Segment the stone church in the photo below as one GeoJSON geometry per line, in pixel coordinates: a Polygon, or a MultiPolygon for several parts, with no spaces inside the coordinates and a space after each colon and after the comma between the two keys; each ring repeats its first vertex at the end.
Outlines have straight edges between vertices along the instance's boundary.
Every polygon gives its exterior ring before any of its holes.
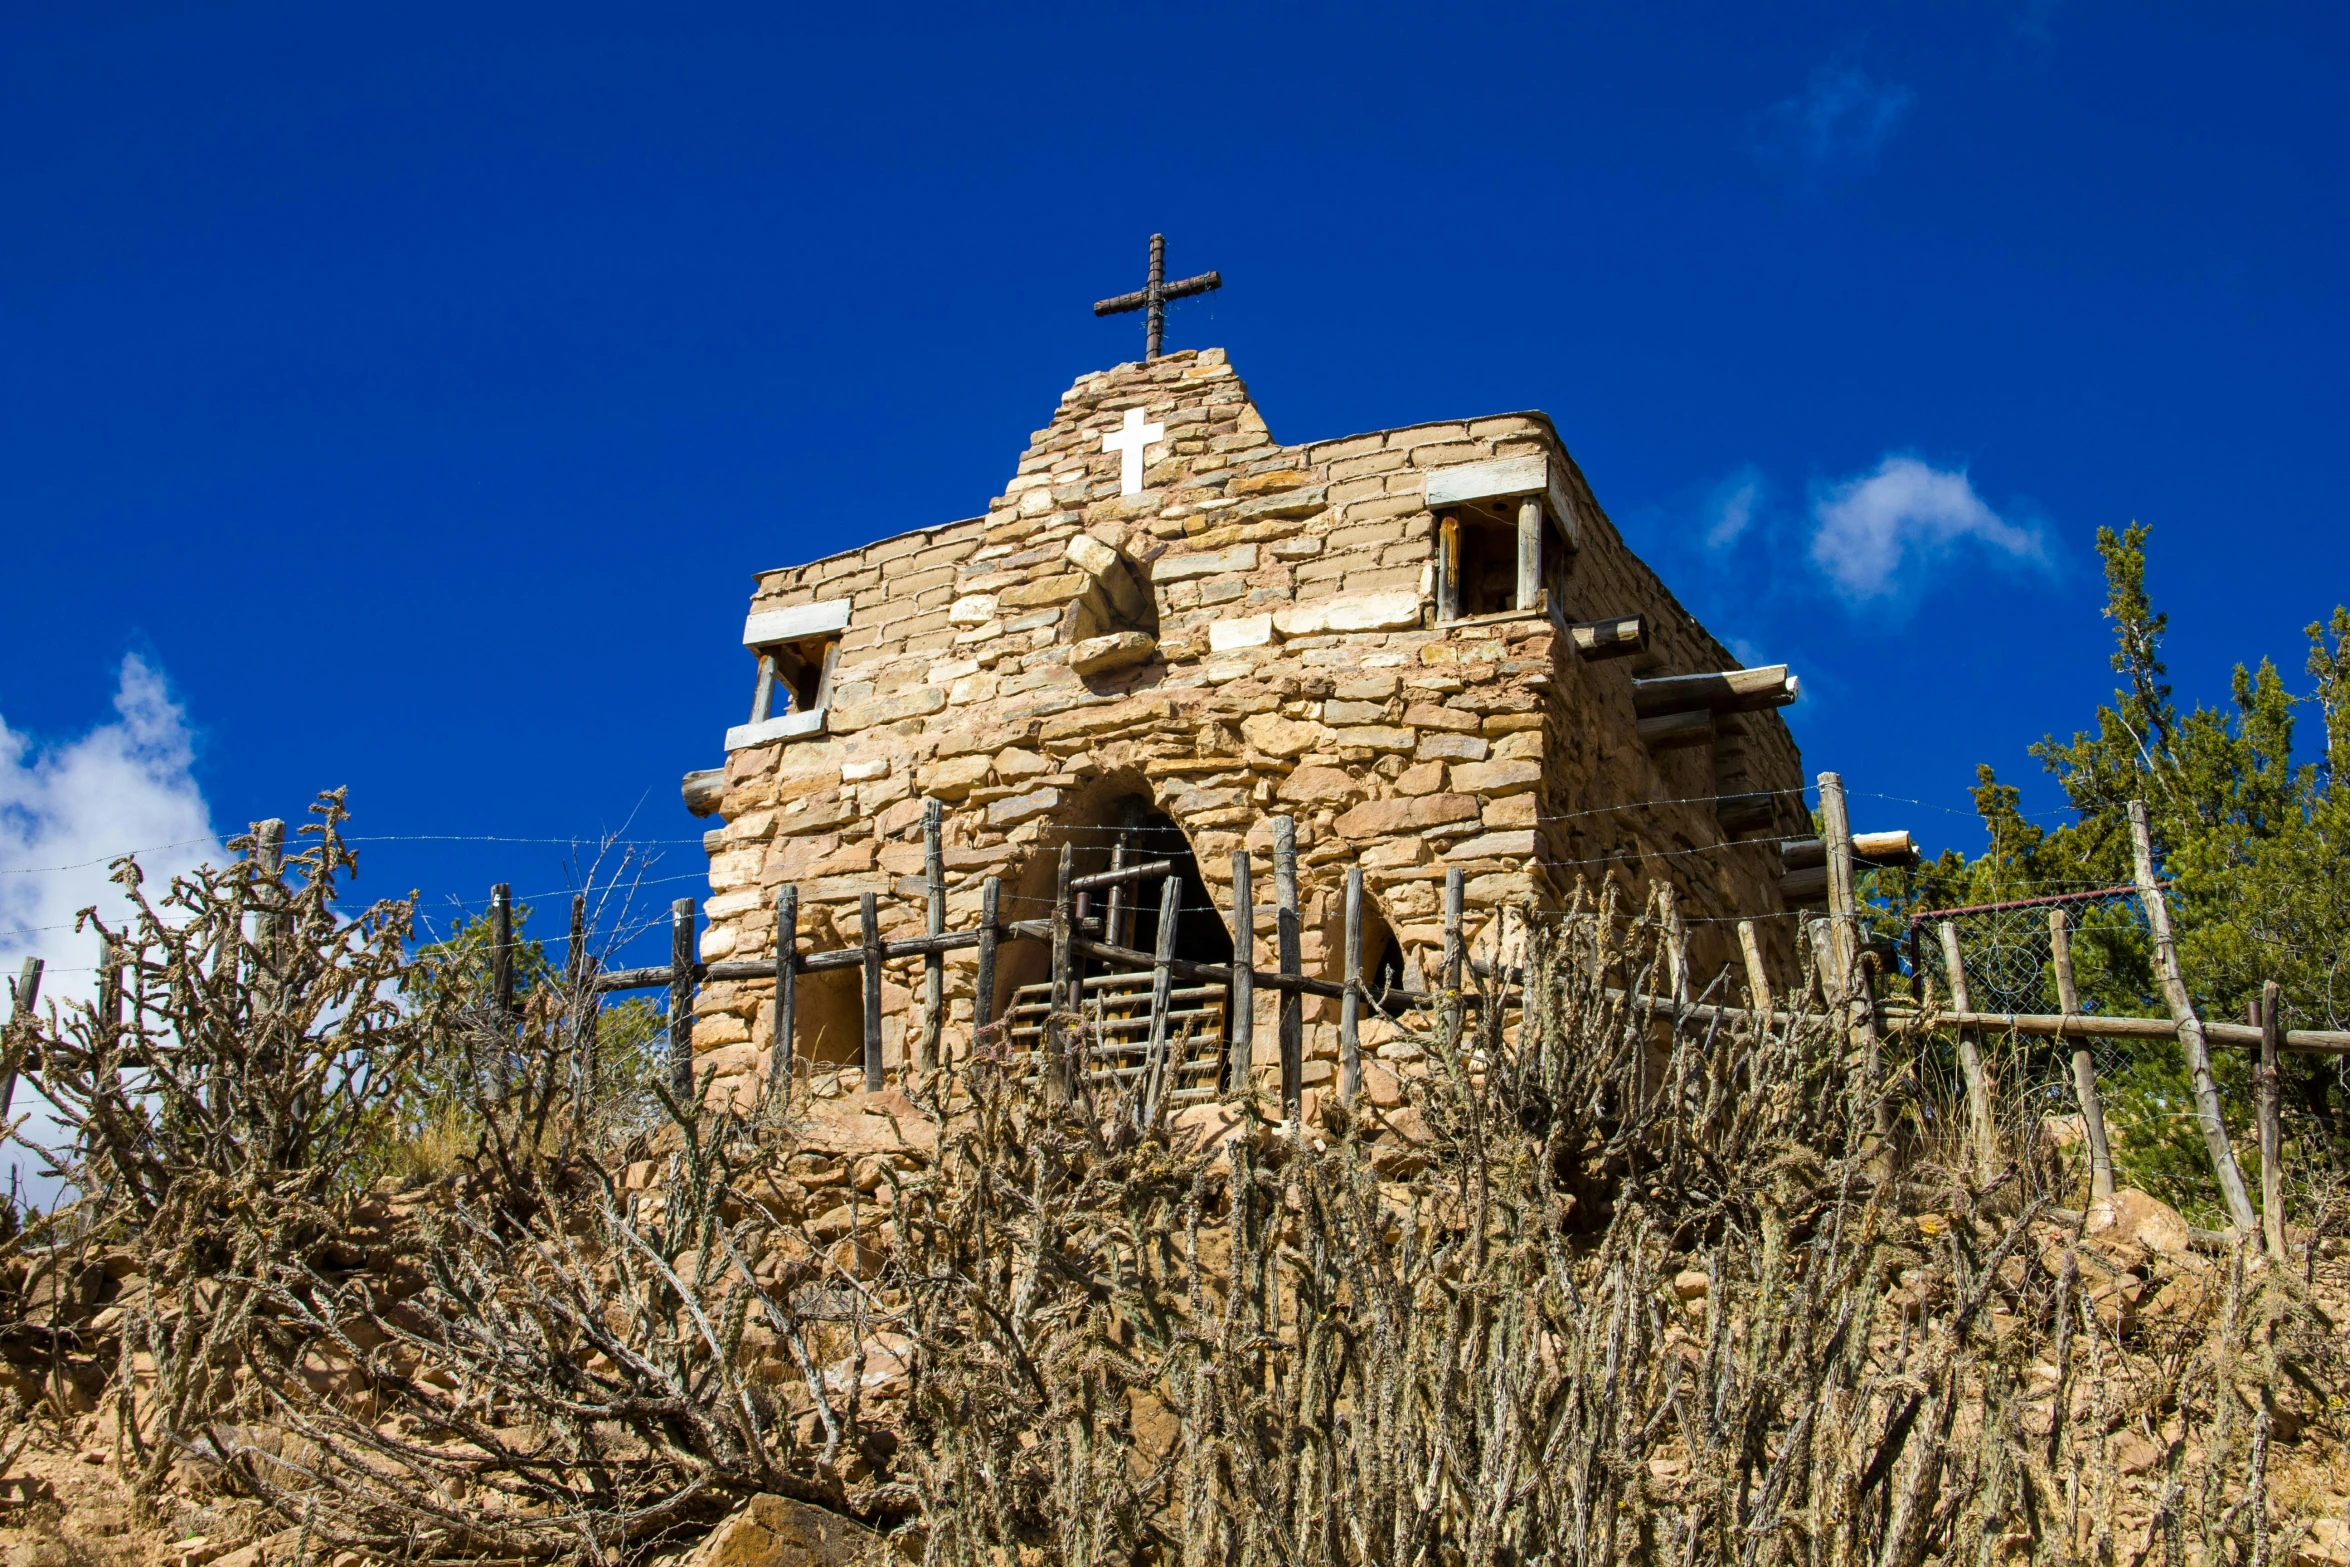
{"type": "MultiPolygon", "coordinates": [[[[1636,908],[1659,881],[1675,886],[1701,976],[1737,958],[1733,918],[1782,912],[1780,840],[1810,834],[1798,751],[1776,710],[1796,694],[1784,668],[1744,670],[1621,541],[1547,417],[1531,411],[1422,423],[1292,446],[1278,441],[1222,350],[1179,351],[1079,378],[983,513],[757,575],[742,636],[750,719],[726,733],[724,767],[688,776],[688,804],[713,815],[704,960],[773,958],[777,890],[797,885],[803,953],[858,944],[861,896],[875,893],[887,939],[924,930],[924,801],[943,801],[949,930],[977,926],[983,878],[1000,877],[1003,922],[1049,914],[1061,844],[1074,844],[1080,874],[1131,859],[1170,860],[1182,882],[1178,954],[1218,963],[1232,954],[1233,851],[1251,853],[1261,968],[1271,933],[1271,819],[1294,819],[1305,973],[1341,979],[1340,900],[1349,865],[1365,873],[1365,976],[1417,985],[1435,972],[1447,870],[1462,869],[1473,944],[1611,880],[1636,908]]],[[[764,1072],[775,995],[771,980],[705,986],[693,1029],[699,1069],[730,1079],[764,1072]]],[[[798,981],[795,1056],[844,1065],[859,1058],[864,991],[853,970],[798,981]]],[[[884,1050],[893,1072],[924,1024],[920,959],[893,961],[882,994],[884,1050]]],[[[987,1015],[1020,1024],[1049,960],[1040,942],[1005,944],[987,1015]]],[[[975,969],[968,949],[949,960],[944,1038],[950,1060],[970,1047],[975,969]]],[[[1336,1056],[1336,1002],[1306,1001],[1306,1083],[1326,1082],[1336,1056]]],[[[1094,927],[1147,951],[1160,905],[1153,886],[1094,927]]],[[[1793,971],[1789,921],[1761,919],[1770,966],[1793,971]]],[[[1410,1045],[1373,1027],[1363,1050],[1410,1056],[1410,1045]]],[[[1221,995],[1189,1012],[1228,1034],[1221,995]]]]}

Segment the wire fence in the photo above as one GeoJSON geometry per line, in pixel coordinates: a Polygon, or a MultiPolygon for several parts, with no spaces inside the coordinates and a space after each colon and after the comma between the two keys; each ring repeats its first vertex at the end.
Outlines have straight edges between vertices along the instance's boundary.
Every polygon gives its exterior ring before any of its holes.
{"type": "MultiPolygon", "coordinates": [[[[2110,887],[1998,903],[1913,912],[1909,917],[1904,961],[1914,985],[1929,976],[1935,993],[1946,1005],[1953,992],[1942,930],[1954,931],[1971,1012],[2005,1014],[2105,1013],[2101,981],[2144,969],[2150,958],[2150,934],[2144,910],[2135,887],[2110,887]],[[2057,946],[2060,919],[2077,990],[2069,1008],[2058,977],[2057,946]]],[[[2010,1052],[2020,1088],[2031,1100],[2069,1108],[2075,1096],[2070,1057],[2085,1044],[2101,1079],[2126,1073],[2149,1046],[2143,1041],[2115,1038],[2060,1040],[2017,1037],[2010,1052]]],[[[1946,1040],[1947,1067],[1955,1074],[1954,1046],[1946,1040]]],[[[2126,1010],[2142,1016],[2151,1005],[2144,999],[2126,1010]]]]}

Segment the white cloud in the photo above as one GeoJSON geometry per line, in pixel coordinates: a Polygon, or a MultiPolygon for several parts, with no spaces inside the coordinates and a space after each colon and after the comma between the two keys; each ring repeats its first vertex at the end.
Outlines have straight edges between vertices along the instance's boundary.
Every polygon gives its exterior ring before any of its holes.
{"type": "Polygon", "coordinates": [[[1854,600],[1878,599],[1898,591],[1904,565],[1935,559],[1969,541],[1995,555],[2022,562],[2045,562],[2044,544],[2037,530],[2002,518],[1975,493],[1965,469],[1941,470],[1911,456],[1887,455],[1873,472],[1827,486],[1814,496],[1811,559],[1845,597],[1854,600]]]}
{"type": "Polygon", "coordinates": [[[1709,549],[1721,550],[1728,547],[1744,534],[1755,519],[1763,490],[1763,479],[1758,470],[1749,465],[1733,474],[1714,489],[1707,499],[1705,510],[1707,526],[1703,541],[1709,549]]]}
{"type": "Polygon", "coordinates": [[[1767,113],[1763,150],[1794,157],[1816,169],[1868,163],[1913,104],[1916,94],[1906,85],[1874,79],[1854,61],[1840,58],[1815,68],[1802,94],[1780,101],[1767,113]]]}
{"type": "Polygon", "coordinates": [[[193,738],[184,710],[173,701],[160,672],[135,654],[122,662],[114,701],[115,717],[77,738],[44,746],[0,721],[0,969],[13,981],[27,956],[40,956],[47,965],[41,988],[43,1000],[85,998],[93,992],[94,937],[71,929],[78,911],[96,904],[109,923],[120,924],[129,904],[110,878],[109,861],[124,852],[137,849],[149,896],[158,899],[171,875],[225,857],[192,772],[193,738]]]}

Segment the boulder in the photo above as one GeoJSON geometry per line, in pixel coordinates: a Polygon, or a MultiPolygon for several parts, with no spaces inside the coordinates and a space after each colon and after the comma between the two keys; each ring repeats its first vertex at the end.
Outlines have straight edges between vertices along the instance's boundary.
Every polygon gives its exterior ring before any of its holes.
{"type": "Polygon", "coordinates": [[[2162,1257],[2184,1257],[2192,1255],[2192,1229],[2175,1209],[2139,1189],[2122,1188],[2109,1197],[2096,1200],[2088,1210],[2082,1231],[2085,1237],[2111,1236],[2131,1241],[2162,1257]]]}
{"type": "Polygon", "coordinates": [[[1071,669],[1079,675],[1099,674],[1129,667],[1146,661],[1157,652],[1156,638],[1142,632],[1129,630],[1089,638],[1070,647],[1068,658],[1071,669]]]}
{"type": "Polygon", "coordinates": [[[854,1521],[808,1504],[772,1494],[756,1495],[718,1525],[687,1560],[687,1567],[850,1567],[856,1563],[890,1560],[887,1543],[878,1535],[854,1521]]]}

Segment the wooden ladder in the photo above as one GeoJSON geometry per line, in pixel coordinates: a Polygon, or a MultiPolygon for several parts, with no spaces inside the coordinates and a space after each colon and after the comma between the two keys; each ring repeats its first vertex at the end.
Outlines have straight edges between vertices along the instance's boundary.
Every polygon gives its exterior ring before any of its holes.
{"type": "MultiPolygon", "coordinates": [[[[1093,1034],[1091,1082],[1104,1087],[1140,1078],[1148,1066],[1153,971],[1147,970],[1090,976],[1082,981],[1083,1012],[1093,1034]]],[[[1178,1103],[1215,1099],[1223,1079],[1228,995],[1225,985],[1171,985],[1166,1016],[1167,1054],[1177,1063],[1170,1095],[1178,1103]]],[[[1044,1022],[1050,1010],[1050,982],[1042,981],[1017,988],[1009,1012],[1009,1036],[1016,1047],[1041,1053],[1044,1022]]]]}

